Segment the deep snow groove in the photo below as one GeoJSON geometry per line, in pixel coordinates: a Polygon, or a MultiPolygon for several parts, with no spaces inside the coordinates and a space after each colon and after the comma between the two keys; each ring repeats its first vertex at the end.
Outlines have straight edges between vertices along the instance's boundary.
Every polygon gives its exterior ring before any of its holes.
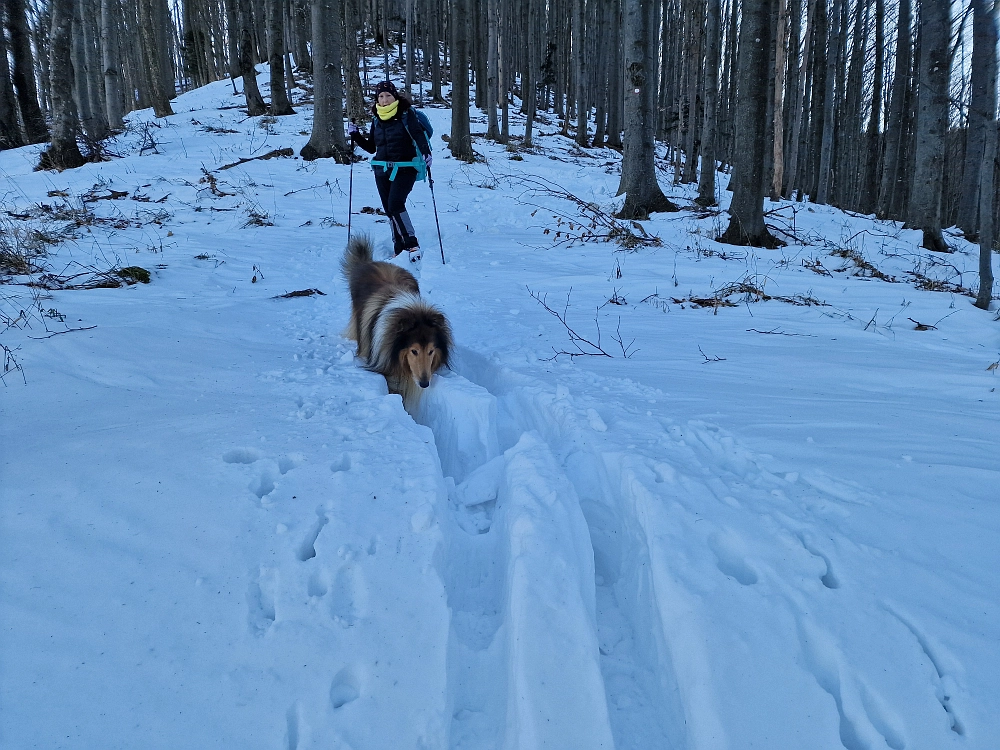
{"type": "Polygon", "coordinates": [[[578,498],[547,444],[535,433],[524,433],[499,455],[495,396],[459,376],[445,376],[424,397],[420,417],[433,430],[449,492],[450,521],[447,547],[439,568],[452,614],[448,674],[452,709],[451,748],[477,747],[483,736],[494,737],[501,747],[564,746],[578,748],[612,747],[613,741],[599,661],[592,549],[578,498]]]}

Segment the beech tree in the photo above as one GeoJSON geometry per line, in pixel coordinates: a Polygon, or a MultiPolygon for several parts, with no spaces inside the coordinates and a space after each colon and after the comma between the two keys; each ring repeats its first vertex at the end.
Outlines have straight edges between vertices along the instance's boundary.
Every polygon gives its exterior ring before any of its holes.
{"type": "Polygon", "coordinates": [[[342,38],[339,20],[341,16],[340,0],[312,0],[312,59],[314,78],[314,96],[315,102],[312,134],[307,144],[302,148],[300,155],[307,160],[332,157],[339,163],[351,163],[351,150],[345,139],[343,125],[343,88],[340,70],[342,38]]]}
{"type": "Polygon", "coordinates": [[[775,247],[779,244],[764,225],[763,204],[765,189],[765,177],[764,173],[767,100],[768,51],[770,42],[772,0],[745,0],[739,41],[738,88],[735,117],[740,124],[735,133],[734,146],[735,157],[732,181],[733,193],[730,210],[730,224],[719,240],[730,244],[775,247]]]}

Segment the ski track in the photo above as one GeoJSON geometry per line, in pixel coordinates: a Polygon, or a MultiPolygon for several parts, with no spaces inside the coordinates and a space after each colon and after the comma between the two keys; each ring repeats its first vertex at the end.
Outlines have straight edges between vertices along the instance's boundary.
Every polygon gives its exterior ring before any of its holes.
{"type": "MultiPolygon", "coordinates": [[[[291,418],[309,423],[330,418],[365,421],[373,438],[399,433],[394,456],[417,451],[424,495],[406,512],[402,529],[348,530],[336,521],[335,503],[296,503],[296,516],[277,525],[288,546],[282,562],[263,558],[248,591],[249,629],[255,638],[267,638],[291,618],[370,636],[373,584],[366,580],[366,559],[387,549],[399,552],[405,535],[436,528],[441,537],[432,558],[448,617],[440,645],[440,693],[428,701],[429,728],[420,742],[455,749],[555,746],[677,749],[728,746],[712,657],[699,635],[705,569],[715,569],[720,585],[749,590],[771,585],[785,600],[799,636],[803,672],[830,698],[842,745],[849,750],[908,747],[900,722],[875,689],[852,671],[849,659],[809,616],[810,597],[838,595],[850,585],[837,572],[837,551],[847,540],[813,539],[805,513],[823,513],[835,523],[847,514],[843,506],[869,503],[862,490],[828,477],[802,473],[771,474],[747,451],[712,425],[696,421],[682,426],[648,414],[616,418],[621,405],[589,403],[460,347],[452,372],[434,379],[414,424],[379,378],[356,368],[350,344],[305,331],[307,367],[296,373],[270,373],[265,378],[295,385],[291,418]],[[332,393],[318,386],[333,374],[351,384],[332,393]],[[299,614],[285,613],[293,588],[299,614]],[[701,546],[675,543],[681,538],[701,538],[701,546]],[[756,539],[734,529],[760,528],[756,539]],[[289,576],[289,558],[302,570],[289,576]],[[710,504],[714,521],[702,515],[710,504]]],[[[359,662],[331,667],[324,701],[300,699],[288,709],[283,734],[288,748],[312,748],[329,732],[350,744],[349,713],[376,690],[365,682],[373,665],[359,662]]],[[[250,473],[247,496],[271,514],[284,484],[309,465],[300,455],[269,456],[255,447],[230,447],[221,460],[250,473]]],[[[322,471],[336,492],[386,450],[375,438],[372,445],[333,447],[322,471]]],[[[937,690],[958,734],[962,727],[940,684],[937,690]]],[[[912,623],[886,608],[932,654],[912,623]]],[[[299,328],[314,329],[319,321],[305,317],[299,328]]]]}

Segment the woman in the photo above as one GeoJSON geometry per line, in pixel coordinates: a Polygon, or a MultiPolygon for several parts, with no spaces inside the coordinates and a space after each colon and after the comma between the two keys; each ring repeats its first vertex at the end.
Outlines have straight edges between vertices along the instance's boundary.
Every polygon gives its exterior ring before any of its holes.
{"type": "Polygon", "coordinates": [[[407,249],[411,261],[420,261],[421,253],[419,243],[406,210],[405,202],[416,181],[424,178],[425,167],[431,167],[432,155],[427,136],[417,116],[411,112],[411,103],[401,96],[391,81],[383,81],[376,86],[376,104],[372,107],[373,119],[369,133],[363,136],[353,121],[349,126],[351,140],[369,153],[375,154],[372,164],[381,201],[392,228],[395,256],[407,249]]]}

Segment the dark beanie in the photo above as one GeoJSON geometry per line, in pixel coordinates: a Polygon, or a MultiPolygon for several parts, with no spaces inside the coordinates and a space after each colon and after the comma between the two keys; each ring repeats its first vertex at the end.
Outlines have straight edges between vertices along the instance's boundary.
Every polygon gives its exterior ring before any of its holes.
{"type": "Polygon", "coordinates": [[[381,92],[389,92],[394,98],[398,99],[399,97],[396,87],[391,81],[386,80],[376,85],[375,92],[376,99],[381,92]]]}

